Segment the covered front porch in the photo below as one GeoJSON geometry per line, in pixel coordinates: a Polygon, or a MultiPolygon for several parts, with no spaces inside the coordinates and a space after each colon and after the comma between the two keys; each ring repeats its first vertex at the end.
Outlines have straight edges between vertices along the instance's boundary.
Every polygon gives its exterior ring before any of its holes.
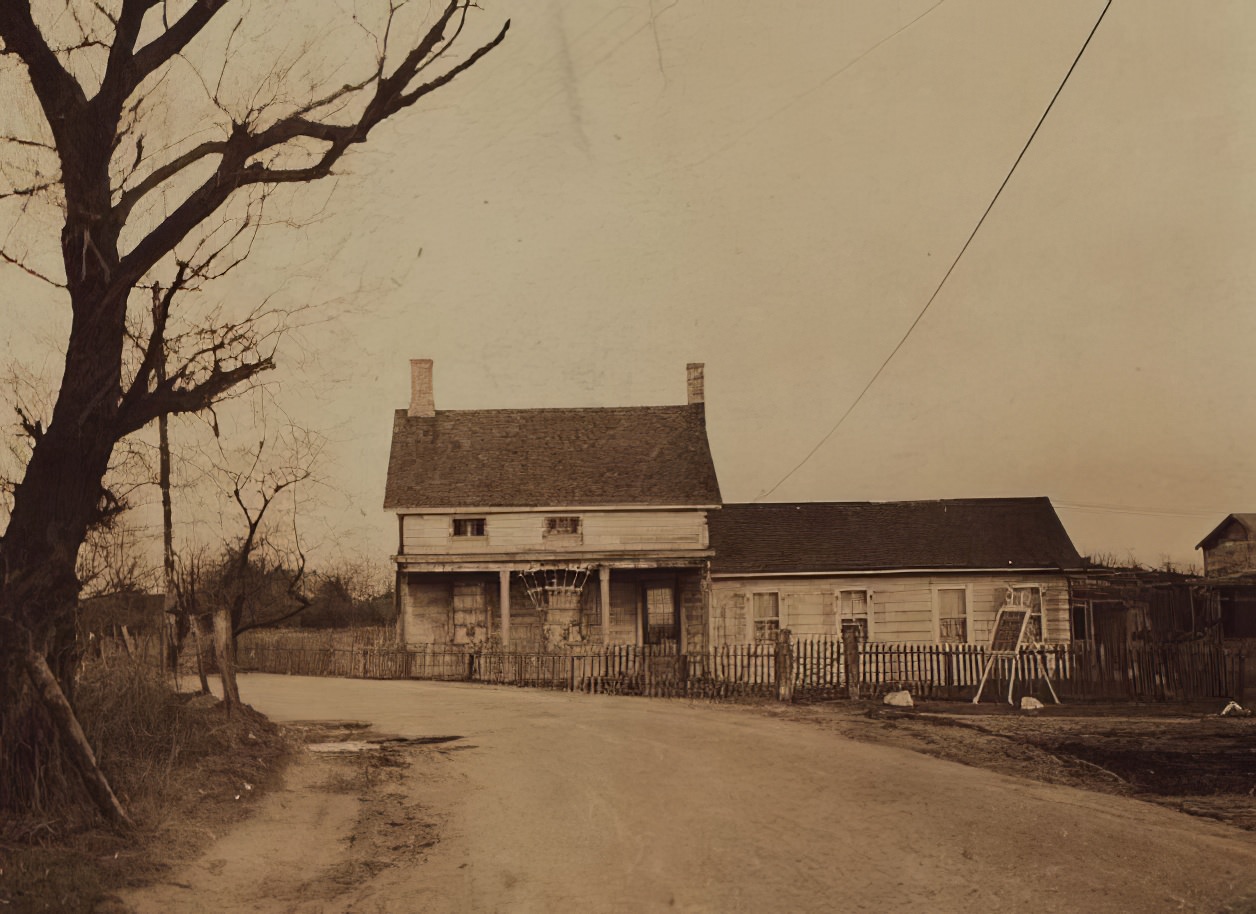
{"type": "Polygon", "coordinates": [[[585,644],[671,644],[683,651],[705,648],[707,616],[704,558],[674,557],[645,561],[639,558],[573,562],[570,558],[535,561],[422,562],[407,556],[397,566],[402,641],[406,644],[498,645],[518,649],[557,649],[585,644]]]}

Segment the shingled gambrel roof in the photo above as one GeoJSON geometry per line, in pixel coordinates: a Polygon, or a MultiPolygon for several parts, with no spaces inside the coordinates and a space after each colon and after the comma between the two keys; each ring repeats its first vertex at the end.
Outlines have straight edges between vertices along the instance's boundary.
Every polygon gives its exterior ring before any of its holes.
{"type": "Polygon", "coordinates": [[[709,516],[710,544],[714,551],[712,572],[734,574],[784,574],[891,570],[900,569],[945,570],[1005,568],[1034,569],[1080,569],[1083,564],[1048,498],[983,499],[866,503],[731,504],[709,516]]]}
{"type": "Polygon", "coordinates": [[[439,507],[648,506],[717,506],[721,500],[707,437],[703,404],[683,406],[436,411],[435,417],[410,417],[405,409],[396,411],[385,495],[384,509],[439,507]]]}

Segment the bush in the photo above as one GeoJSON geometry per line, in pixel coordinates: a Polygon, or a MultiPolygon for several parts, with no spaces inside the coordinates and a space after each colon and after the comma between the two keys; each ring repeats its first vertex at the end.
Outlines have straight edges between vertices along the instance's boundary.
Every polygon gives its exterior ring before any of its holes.
{"type": "Polygon", "coordinates": [[[278,727],[247,706],[228,715],[215,697],[174,692],[160,674],[150,666],[117,658],[85,664],[78,680],[75,701],[77,713],[102,768],[137,827],[124,835],[85,820],[78,809],[32,809],[32,813],[0,819],[0,896],[7,911],[24,910],[91,911],[110,888],[145,880],[167,861],[190,857],[210,832],[220,834],[226,824],[241,818],[264,789],[276,782],[290,747],[278,727]]]}

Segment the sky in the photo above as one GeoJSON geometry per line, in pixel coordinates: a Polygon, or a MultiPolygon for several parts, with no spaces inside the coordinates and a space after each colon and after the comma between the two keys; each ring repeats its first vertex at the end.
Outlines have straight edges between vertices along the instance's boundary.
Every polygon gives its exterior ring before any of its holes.
{"type": "MultiPolygon", "coordinates": [[[[1049,495],[1081,553],[1198,563],[1194,546],[1227,512],[1256,510],[1256,309],[1256,258],[1256,7],[1245,0],[1115,2],[973,242],[901,348],[836,432],[833,427],[918,317],[997,191],[1102,11],[1103,0],[862,0],[785,4],[729,0],[484,0],[471,27],[487,36],[510,17],[508,39],[474,69],[382,129],[343,162],[334,185],[319,189],[320,218],[302,228],[266,236],[231,293],[314,304],[321,318],[293,336],[271,383],[289,414],[329,436],[322,471],[329,493],[316,508],[326,550],[389,555],[396,523],[381,510],[392,411],[407,404],[409,358],[433,358],[438,409],[684,403],[686,362],[705,362],[708,432],[725,501],[882,500],[1049,495]]],[[[32,306],[12,312],[5,357],[54,367],[57,319],[32,306]]],[[[351,21],[327,40],[357,41],[351,21]]],[[[333,14],[349,0],[305,4],[333,14]]]]}

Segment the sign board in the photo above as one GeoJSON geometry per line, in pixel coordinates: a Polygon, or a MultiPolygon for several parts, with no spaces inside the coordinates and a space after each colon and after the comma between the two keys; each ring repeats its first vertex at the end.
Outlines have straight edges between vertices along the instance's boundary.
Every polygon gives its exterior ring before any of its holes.
{"type": "MultiPolygon", "coordinates": [[[[1031,628],[1031,623],[1037,623],[1037,631],[1041,631],[1041,612],[1024,601],[1010,602],[998,609],[982,674],[973,703],[979,703],[983,691],[997,661],[1018,657],[1027,633],[1031,628]]],[[[1012,702],[1013,690],[1018,673],[1019,661],[1014,659],[1011,663],[1005,664],[1008,675],[1008,703],[1012,702]]],[[[1042,674],[1054,700],[1059,703],[1058,697],[1044,667],[1042,674]]]]}
{"type": "Polygon", "coordinates": [[[1015,653],[1020,646],[1028,617],[1030,613],[1030,609],[1020,607],[1012,608],[1004,607],[999,609],[992,634],[989,649],[990,653],[1015,653]]]}

